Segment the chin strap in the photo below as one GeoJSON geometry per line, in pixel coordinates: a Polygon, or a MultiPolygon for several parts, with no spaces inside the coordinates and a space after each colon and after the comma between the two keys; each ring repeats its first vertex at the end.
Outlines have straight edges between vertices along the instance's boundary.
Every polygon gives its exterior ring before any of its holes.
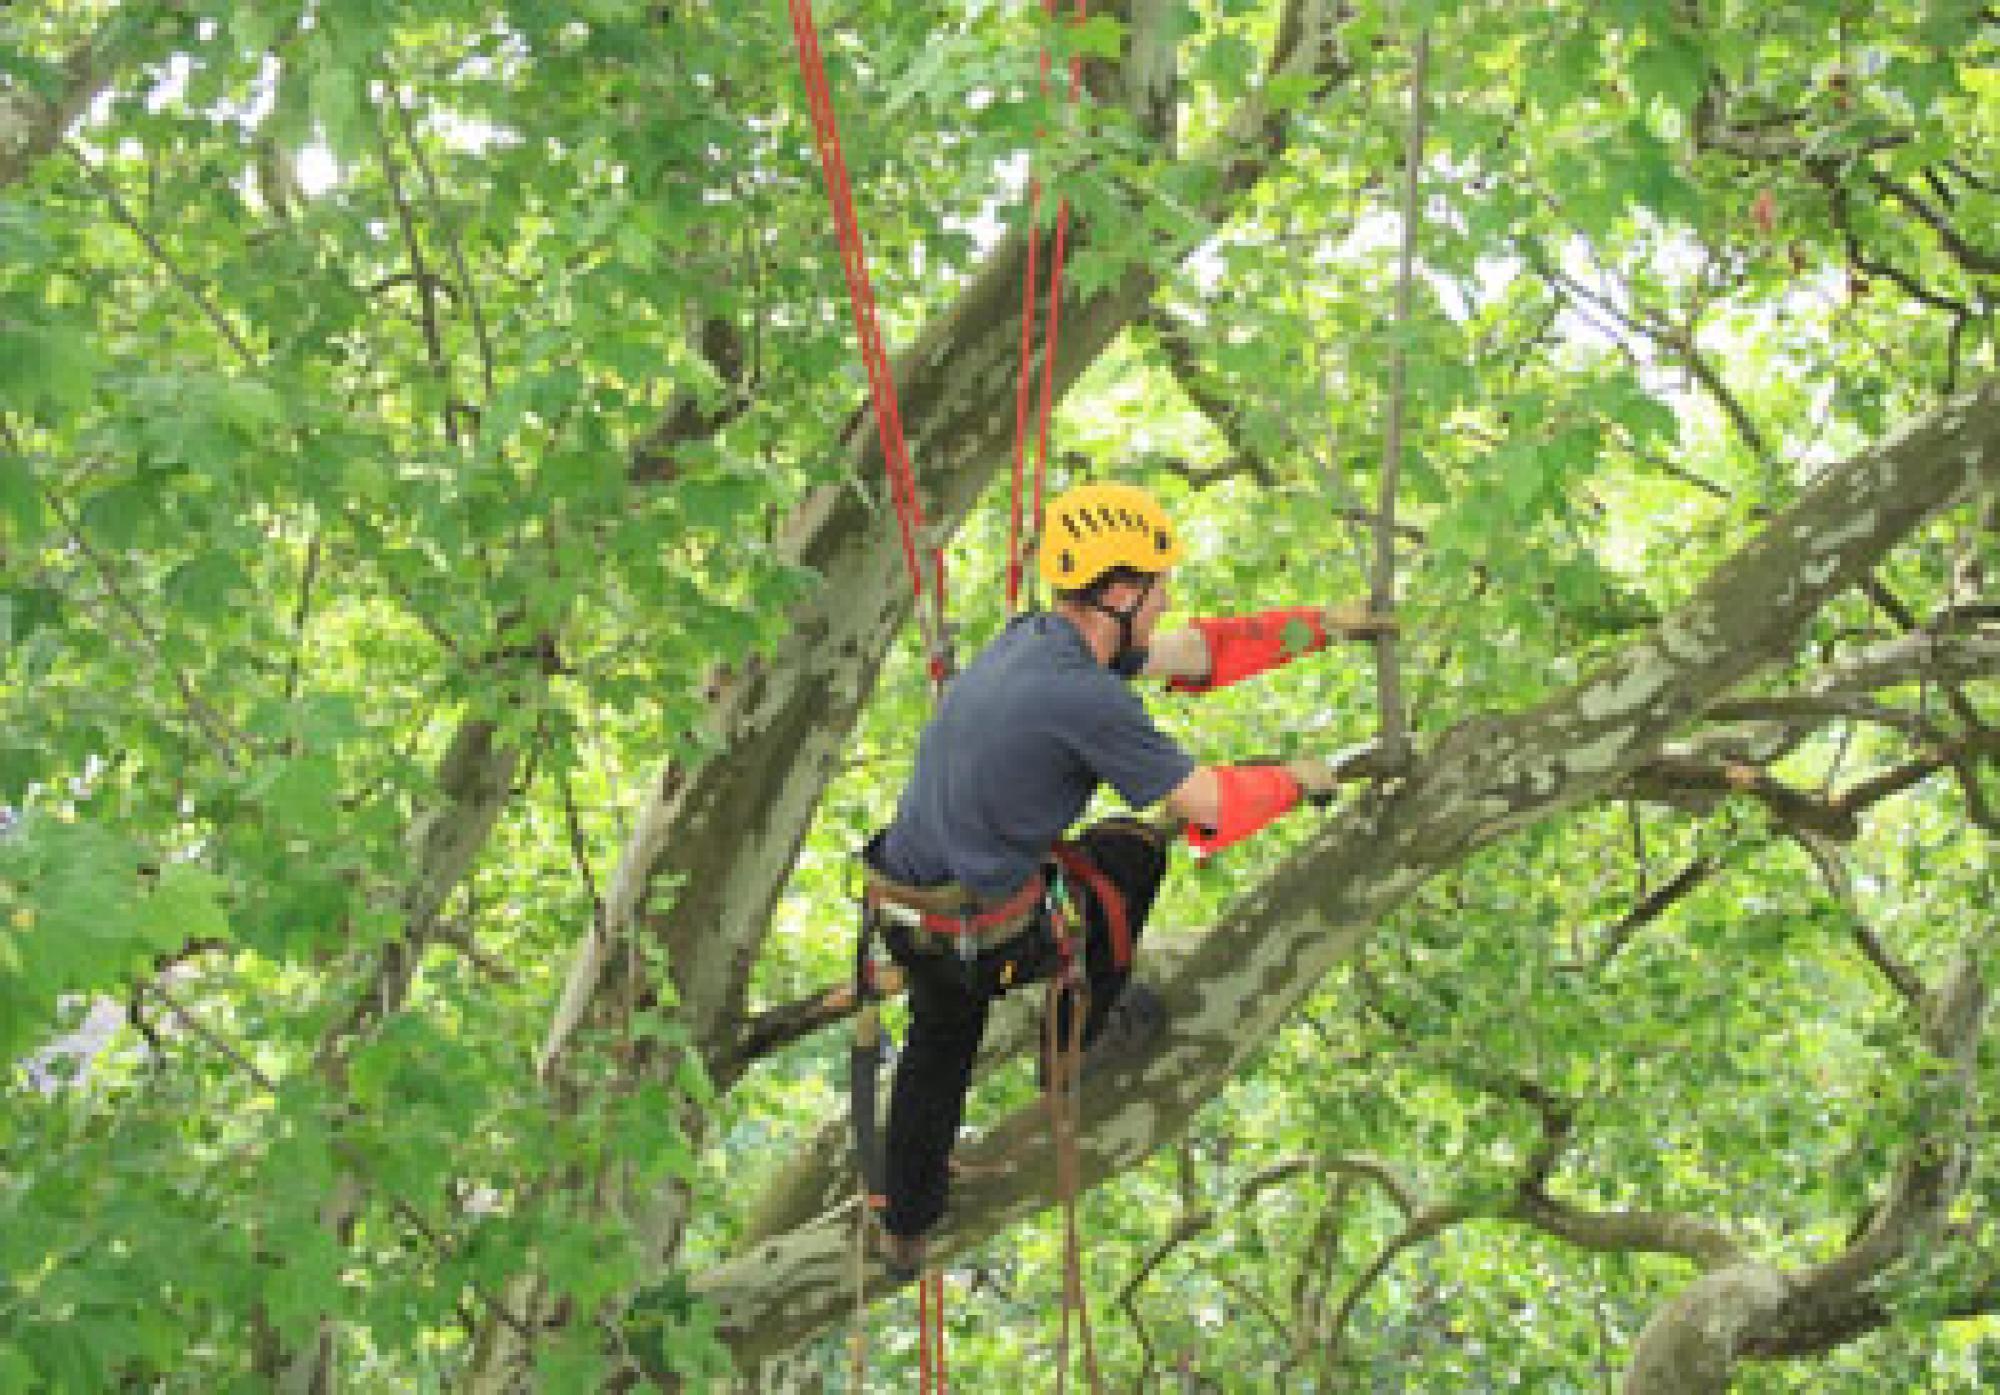
{"type": "Polygon", "coordinates": [[[1148,599],[1155,584],[1155,577],[1146,574],[1137,596],[1128,607],[1121,611],[1104,603],[1100,596],[1093,595],[1089,601],[1092,608],[1113,618],[1118,623],[1120,631],[1120,644],[1110,663],[1111,670],[1124,677],[1135,677],[1147,651],[1134,644],[1134,627],[1137,615],[1148,599]]]}
{"type": "Polygon", "coordinates": [[[1314,606],[1271,610],[1248,616],[1220,618],[1197,618],[1189,624],[1202,634],[1209,656],[1208,676],[1199,679],[1175,678],[1168,686],[1177,692],[1206,693],[1282,665],[1297,657],[1325,648],[1329,642],[1324,613],[1314,606]]]}
{"type": "Polygon", "coordinates": [[[1251,836],[1296,806],[1304,795],[1299,780],[1282,766],[1274,765],[1217,766],[1214,771],[1220,788],[1218,821],[1214,827],[1187,825],[1186,839],[1198,856],[1207,856],[1251,836]]]}

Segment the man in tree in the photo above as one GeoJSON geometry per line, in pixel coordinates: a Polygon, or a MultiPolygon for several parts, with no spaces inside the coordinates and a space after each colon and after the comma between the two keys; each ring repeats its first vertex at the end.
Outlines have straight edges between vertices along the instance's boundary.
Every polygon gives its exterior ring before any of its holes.
{"type": "MultiPolygon", "coordinates": [[[[866,849],[871,904],[891,953],[908,976],[911,1019],[892,1090],[888,1127],[883,1249],[893,1271],[921,1269],[926,1235],[945,1208],[949,1159],[991,1003],[1014,986],[1046,978],[1062,969],[1048,888],[1060,874],[1083,901],[1084,1069],[1135,1050],[1159,1034],[1165,1015],[1156,995],[1129,980],[1129,955],[1167,867],[1165,837],[1156,827],[1125,816],[1101,822],[1061,850],[1061,874],[1051,852],[1101,784],[1109,784],[1136,810],[1161,802],[1197,846],[1213,850],[1252,834],[1306,798],[1325,800],[1335,777],[1324,761],[1228,766],[1199,765],[1152,722],[1129,681],[1158,677],[1179,691],[1205,693],[1325,646],[1331,636],[1370,639],[1395,623],[1357,606],[1287,609],[1234,619],[1202,620],[1155,639],[1181,549],[1173,524],[1153,496],[1134,486],[1088,483],[1052,500],[1042,538],[1039,572],[1055,596],[1053,611],[1020,616],[952,682],[923,737],[895,819],[866,849]]],[[[1073,1001],[1060,997],[1054,1040],[1065,1040],[1073,1001]]]]}

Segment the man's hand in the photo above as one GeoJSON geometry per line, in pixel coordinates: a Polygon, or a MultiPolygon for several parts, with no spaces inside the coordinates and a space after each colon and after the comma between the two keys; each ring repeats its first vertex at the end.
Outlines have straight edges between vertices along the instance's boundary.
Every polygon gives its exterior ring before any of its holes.
{"type": "Polygon", "coordinates": [[[1339,779],[1331,763],[1321,758],[1303,758],[1284,763],[1284,769],[1299,782],[1304,800],[1322,808],[1330,803],[1338,789],[1339,779]]]}
{"type": "Polygon", "coordinates": [[[1325,627],[1329,636],[1357,640],[1366,640],[1385,635],[1397,635],[1400,631],[1399,623],[1395,616],[1370,612],[1366,602],[1343,602],[1326,607],[1323,613],[1325,627]]]}

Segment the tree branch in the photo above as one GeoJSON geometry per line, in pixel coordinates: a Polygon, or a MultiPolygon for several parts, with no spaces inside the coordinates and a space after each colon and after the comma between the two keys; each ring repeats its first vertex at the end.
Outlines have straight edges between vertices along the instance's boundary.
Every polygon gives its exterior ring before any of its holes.
{"type": "Polygon", "coordinates": [[[1899,1158],[1883,1199],[1853,1242],[1833,1259],[1790,1273],[1748,1259],[1709,1272],[1654,1315],[1639,1336],[1627,1376],[1627,1395],[1720,1395],[1740,1359],[1822,1352],[1855,1337],[1886,1316],[1871,1285],[1940,1231],[1965,1178],[1972,1143],[1967,1127],[1976,1085],[1976,1064],[1988,996],[1977,965],[1991,943],[1982,943],[1979,953],[1966,953],[1940,991],[1924,994],[1923,1041],[1941,1069],[1929,1075],[1920,1125],[1899,1158]]]}
{"type": "MultiPolygon", "coordinates": [[[[437,280],[429,271],[418,236],[414,217],[404,191],[400,169],[389,132],[381,121],[372,123],[385,181],[419,294],[420,318],[430,369],[442,392],[442,422],[447,440],[456,448],[461,444],[453,397],[451,374],[443,340],[437,293],[437,280]]],[[[401,104],[393,84],[389,82],[388,103],[400,113],[401,104]]]]}
{"type": "Polygon", "coordinates": [[[459,293],[468,311],[480,357],[484,397],[490,400],[494,392],[496,355],[489,333],[481,299],[464,254],[462,239],[445,213],[445,202],[439,183],[423,150],[412,117],[391,83],[390,101],[414,165],[425,188],[427,198],[445,231],[445,239],[457,278],[459,293]]]}
{"type": "Polygon", "coordinates": [[[1908,187],[1871,170],[1869,182],[1907,209],[1935,233],[1941,246],[1967,272],[1980,276],[2000,275],[2000,254],[1973,247],[1960,233],[1952,222],[1908,187]]]}
{"type": "Polygon", "coordinates": [[[1641,931],[1683,900],[1708,879],[1720,866],[1718,859],[1703,855],[1692,859],[1669,881],[1654,889],[1612,928],[1588,966],[1589,973],[1600,974],[1641,931]]]}
{"type": "Polygon", "coordinates": [[[138,637],[140,651],[173,682],[189,715],[214,744],[224,766],[240,770],[252,743],[225,716],[202,697],[188,676],[166,656],[164,640],[125,591],[109,560],[91,542],[77,518],[53,489],[41,487],[41,496],[76,548],[96,572],[112,605],[138,637]]]}
{"type": "Polygon", "coordinates": [[[72,142],[65,142],[65,147],[87,180],[102,196],[118,221],[126,227],[217,331],[244,367],[254,372],[261,366],[246,342],[210,298],[202,286],[178,262],[151,231],[143,225],[120,195],[114,183],[72,142]]]}
{"type": "MultiPolygon", "coordinates": [[[[24,83],[15,82],[0,91],[0,190],[20,181],[38,161],[58,148],[67,132],[137,57],[128,7],[107,15],[91,35],[76,45],[56,68],[60,89],[53,98],[44,98],[24,83]]],[[[171,0],[162,0],[153,7],[160,18],[180,16],[184,6],[171,0]]]]}
{"type": "Polygon", "coordinates": [[[1864,955],[1908,1006],[1920,1012],[1924,1009],[1926,995],[1924,986],[1914,971],[1894,957],[1861,915],[1843,852],[1827,840],[1807,832],[1794,834],[1794,839],[1815,864],[1827,889],[1849,920],[1850,932],[1864,955]]]}

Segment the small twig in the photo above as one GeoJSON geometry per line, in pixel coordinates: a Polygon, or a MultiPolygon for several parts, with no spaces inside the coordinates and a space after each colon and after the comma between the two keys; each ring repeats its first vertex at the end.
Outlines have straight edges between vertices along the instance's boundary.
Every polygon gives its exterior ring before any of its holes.
{"type": "Polygon", "coordinates": [[[437,212],[458,279],[461,294],[469,313],[481,359],[484,396],[490,401],[495,389],[496,359],[479,295],[464,254],[462,240],[444,212],[445,203],[439,183],[418,139],[413,122],[398,93],[392,89],[391,100],[413,162],[425,187],[427,197],[437,212]]]}
{"type": "Polygon", "coordinates": [[[1919,1013],[1923,1011],[1928,995],[1919,975],[1895,957],[1867,923],[1860,911],[1846,863],[1839,849],[1823,838],[1807,832],[1794,832],[1793,839],[1815,864],[1827,889],[1848,919],[1850,933],[1863,954],[1903,1000],[1919,1013]]]}
{"type": "Polygon", "coordinates": [[[293,619],[294,642],[285,685],[285,694],[288,702],[296,700],[303,666],[306,631],[314,588],[321,560],[325,529],[316,527],[309,541],[306,557],[302,567],[298,600],[293,619]]]}
{"type": "Polygon", "coordinates": [[[266,1093],[275,1095],[279,1088],[276,1082],[231,1043],[216,1032],[158,983],[140,984],[135,992],[153,996],[188,1030],[254,1081],[266,1093]]]}
{"type": "MultiPolygon", "coordinates": [[[[443,421],[446,437],[455,448],[461,444],[455,413],[450,370],[443,343],[436,284],[425,262],[413,215],[403,188],[400,170],[388,132],[380,123],[373,124],[385,180],[420,295],[421,324],[431,369],[444,394],[443,421]]],[[[400,100],[391,81],[386,84],[391,105],[400,111],[400,100]]]]}
{"type": "Polygon", "coordinates": [[[520,973],[511,965],[497,958],[479,946],[469,923],[455,923],[438,926],[436,940],[454,948],[483,973],[497,981],[510,985],[517,985],[522,981],[520,973]]]}
{"type": "Polygon", "coordinates": [[[1631,838],[1633,864],[1636,871],[1637,891],[1643,898],[1649,890],[1651,875],[1650,859],[1642,814],[1636,801],[1628,800],[1624,802],[1631,838]]]}
{"type": "Polygon", "coordinates": [[[1620,443],[1623,449],[1635,459],[1671,478],[1723,502],[1731,502],[1736,498],[1733,491],[1663,455],[1642,449],[1627,433],[1621,432],[1624,438],[1620,443]]]}
{"type": "Polygon", "coordinates": [[[43,487],[40,494],[81,554],[93,565],[111,602],[139,637],[145,654],[173,680],[190,715],[216,743],[225,765],[238,767],[248,741],[229,724],[222,714],[203,699],[189,678],[166,657],[164,641],[125,592],[107,558],[92,545],[76,517],[53,490],[43,487]]]}
{"type": "Polygon", "coordinates": [[[84,173],[85,177],[104,198],[116,218],[134,234],[178,287],[190,298],[228,344],[246,367],[255,370],[260,367],[251,350],[197,281],[183,269],[158,239],[136,216],[122,198],[109,177],[96,167],[74,142],[64,141],[64,147],[84,173]]]}

